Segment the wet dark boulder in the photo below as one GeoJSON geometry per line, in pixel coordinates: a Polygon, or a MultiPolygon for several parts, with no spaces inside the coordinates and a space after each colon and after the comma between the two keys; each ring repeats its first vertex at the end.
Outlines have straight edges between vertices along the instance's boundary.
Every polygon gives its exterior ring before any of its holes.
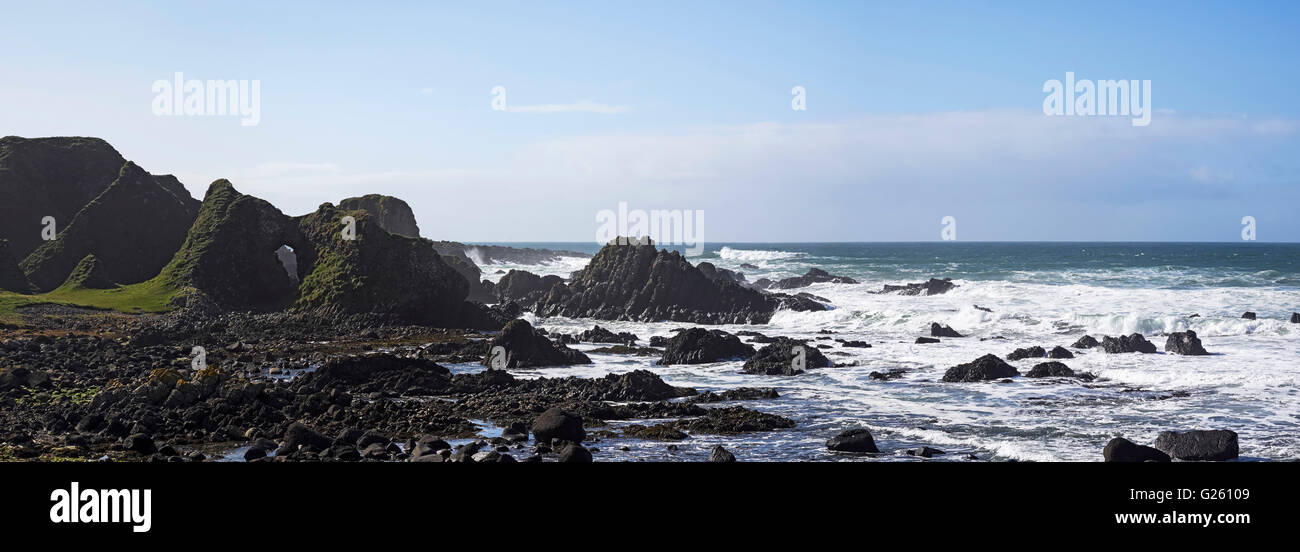
{"type": "Polygon", "coordinates": [[[1254,320],[1258,319],[1256,313],[1251,311],[1246,312],[1241,315],[1241,319],[1254,320]]]}
{"type": "Polygon", "coordinates": [[[707,460],[708,462],[723,463],[732,463],[737,461],[734,455],[721,446],[716,444],[711,450],[707,460]]]}
{"type": "Polygon", "coordinates": [[[932,457],[946,454],[944,451],[927,446],[923,446],[916,449],[909,449],[907,452],[908,455],[924,458],[932,458],[932,457]]]}
{"type": "Polygon", "coordinates": [[[819,350],[803,341],[783,337],[779,337],[756,352],[744,365],[742,369],[743,373],[773,375],[797,375],[808,369],[832,367],[833,363],[819,350]]]}
{"type": "Polygon", "coordinates": [[[1057,359],[1070,359],[1074,358],[1074,354],[1064,347],[1056,346],[1047,353],[1048,358],[1057,359]]]}
{"type": "Polygon", "coordinates": [[[840,433],[827,441],[826,445],[829,450],[839,452],[864,453],[878,453],[879,451],[869,430],[864,428],[855,428],[840,433]]]}
{"type": "Polygon", "coordinates": [[[1170,456],[1155,448],[1136,444],[1121,437],[1116,437],[1108,442],[1103,451],[1104,462],[1170,462],[1170,456]]]}
{"type": "Polygon", "coordinates": [[[665,347],[668,345],[669,339],[667,336],[653,336],[649,338],[649,345],[653,347],[665,347]]]}
{"type": "Polygon", "coordinates": [[[590,364],[591,360],[584,353],[571,349],[564,345],[553,343],[546,337],[533,328],[525,319],[515,319],[506,324],[499,334],[488,342],[482,364],[486,366],[493,366],[494,349],[499,346],[504,349],[505,368],[514,368],[584,364],[590,364]]]}
{"type": "Polygon", "coordinates": [[[826,310],[826,306],[817,302],[786,295],[767,294],[741,285],[725,278],[710,279],[678,252],[657,249],[649,240],[624,240],[621,245],[618,239],[604,246],[584,269],[576,273],[568,286],[555,286],[536,304],[535,312],[541,316],[560,316],[609,320],[655,321],[666,320],[707,324],[738,323],[766,323],[778,308],[801,310],[826,310]]]}
{"type": "Polygon", "coordinates": [[[1028,348],[1018,348],[1006,356],[1007,360],[1012,361],[1022,360],[1028,358],[1040,358],[1048,356],[1046,350],[1040,346],[1033,346],[1028,348]]]}
{"type": "Polygon", "coordinates": [[[557,407],[552,407],[535,418],[531,426],[531,430],[537,443],[544,445],[550,445],[554,439],[574,443],[579,443],[585,438],[586,434],[581,416],[557,407]]]}
{"type": "Polygon", "coordinates": [[[577,337],[578,342],[597,343],[633,344],[640,339],[637,336],[629,332],[614,332],[597,325],[580,333],[577,337]]]}
{"type": "Polygon", "coordinates": [[[1063,363],[1054,361],[1037,364],[1025,374],[1025,377],[1034,378],[1046,378],[1050,377],[1065,378],[1078,378],[1086,380],[1091,380],[1095,378],[1092,374],[1076,372],[1063,363]]]}
{"type": "Polygon", "coordinates": [[[593,457],[590,451],[581,445],[575,442],[564,446],[558,451],[557,461],[564,463],[590,463],[594,461],[593,457]]]}
{"type": "Polygon", "coordinates": [[[940,343],[941,341],[940,339],[928,337],[917,337],[913,344],[929,344],[940,343]]]}
{"type": "Polygon", "coordinates": [[[938,279],[932,278],[926,282],[920,283],[911,283],[900,286],[894,285],[884,285],[882,290],[877,293],[895,293],[912,296],[919,295],[936,295],[946,293],[957,286],[951,282],[951,278],[938,279]]]}
{"type": "Polygon", "coordinates": [[[329,449],[332,445],[332,440],[300,422],[293,422],[286,430],[281,440],[281,444],[274,455],[279,456],[286,456],[302,449],[310,451],[321,451],[329,449]]]}
{"type": "Polygon", "coordinates": [[[930,333],[931,337],[940,337],[959,338],[964,336],[948,326],[936,323],[931,323],[930,328],[930,333]]]}
{"type": "Polygon", "coordinates": [[[404,201],[395,197],[376,194],[370,194],[363,196],[343,199],[339,203],[339,208],[348,211],[364,210],[375,217],[379,226],[390,233],[413,238],[420,236],[418,225],[411,207],[404,201]]]}
{"type": "Polygon", "coordinates": [[[945,373],[942,379],[943,382],[973,382],[993,380],[1018,376],[1019,372],[1013,367],[994,355],[987,354],[974,361],[949,368],[945,373]]]}
{"type": "Polygon", "coordinates": [[[711,330],[695,327],[679,332],[667,341],[662,358],[658,361],[658,365],[714,363],[727,360],[748,359],[755,354],[754,348],[742,342],[736,336],[720,330],[711,330]]]}
{"type": "Polygon", "coordinates": [[[1143,335],[1138,333],[1134,333],[1126,336],[1121,336],[1117,338],[1108,336],[1104,337],[1101,344],[1104,351],[1108,353],[1131,353],[1136,352],[1149,354],[1158,352],[1156,346],[1145,339],[1143,335]]]}
{"type": "Polygon", "coordinates": [[[1193,461],[1222,461],[1235,459],[1239,456],[1238,436],[1235,432],[1227,430],[1191,430],[1182,432],[1166,431],[1159,434],[1154,444],[1156,448],[1174,458],[1193,461]]]}
{"type": "Polygon", "coordinates": [[[1292,313],[1291,317],[1290,318],[1290,323],[1300,323],[1300,313],[1292,313]]]}
{"type": "Polygon", "coordinates": [[[1084,335],[1071,345],[1072,348],[1081,349],[1090,349],[1096,347],[1100,344],[1096,339],[1089,335],[1084,335]]]}
{"type": "Polygon", "coordinates": [[[1169,335],[1164,348],[1166,352],[1183,355],[1209,355],[1202,345],[1200,340],[1195,332],[1191,330],[1183,332],[1176,332],[1169,335]]]}
{"type": "Polygon", "coordinates": [[[860,282],[850,277],[832,275],[821,269],[815,268],[810,268],[804,275],[795,277],[785,278],[775,282],[771,282],[767,287],[771,289],[790,289],[804,287],[819,283],[835,283],[856,284],[860,282]]]}

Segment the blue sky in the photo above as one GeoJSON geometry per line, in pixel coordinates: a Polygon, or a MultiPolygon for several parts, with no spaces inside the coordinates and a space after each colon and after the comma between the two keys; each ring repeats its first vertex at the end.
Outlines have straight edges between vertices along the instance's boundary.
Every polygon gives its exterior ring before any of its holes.
{"type": "Polygon", "coordinates": [[[351,195],[386,192],[411,202],[425,236],[466,241],[589,241],[597,230],[596,213],[625,201],[633,208],[704,210],[708,241],[901,241],[939,239],[941,217],[955,216],[961,240],[1108,240],[1231,241],[1240,239],[1241,217],[1256,217],[1259,241],[1300,241],[1300,106],[1300,33],[1295,32],[1300,3],[1163,2],[777,2],[349,3],[82,3],[5,1],[0,25],[0,135],[98,135],[153,173],[176,173],[197,198],[219,177],[296,215],[351,195]],[[1042,112],[1044,80],[1065,78],[1067,70],[1082,78],[1151,80],[1154,112],[1150,126],[1136,127],[1120,117],[1047,117],[1042,112]],[[152,83],[179,71],[194,79],[255,79],[262,83],[259,125],[242,127],[236,117],[159,117],[151,113],[152,83]],[[493,86],[504,86],[508,106],[569,106],[548,112],[491,110],[493,86]],[[790,109],[793,86],[807,89],[807,111],[790,109]]]}

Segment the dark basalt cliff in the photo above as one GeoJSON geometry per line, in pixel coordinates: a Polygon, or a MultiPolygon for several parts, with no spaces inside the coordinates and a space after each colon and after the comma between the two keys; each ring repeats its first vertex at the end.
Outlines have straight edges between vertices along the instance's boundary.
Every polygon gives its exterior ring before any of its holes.
{"type": "Polygon", "coordinates": [[[420,232],[412,209],[405,201],[395,197],[376,194],[370,194],[362,196],[344,199],[339,202],[339,208],[346,211],[365,210],[376,218],[379,226],[391,233],[409,237],[420,237],[420,232]]]}

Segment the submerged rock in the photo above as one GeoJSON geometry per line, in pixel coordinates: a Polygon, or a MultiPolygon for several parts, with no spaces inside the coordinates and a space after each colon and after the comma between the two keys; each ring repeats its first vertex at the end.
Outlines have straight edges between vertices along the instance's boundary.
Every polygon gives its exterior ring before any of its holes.
{"type": "Polygon", "coordinates": [[[1006,356],[1007,360],[1014,361],[1022,360],[1026,358],[1038,358],[1047,356],[1046,350],[1040,346],[1034,346],[1027,348],[1018,348],[1006,356]]]}
{"type": "Polygon", "coordinates": [[[942,378],[942,382],[973,382],[1007,378],[1020,375],[1016,369],[993,354],[987,354],[971,362],[955,366],[948,369],[942,378]]]}
{"type": "Polygon", "coordinates": [[[743,373],[773,375],[798,375],[806,369],[821,368],[833,366],[832,362],[819,350],[803,341],[782,337],[778,337],[770,344],[766,345],[745,362],[743,369],[743,373]],[[803,352],[803,364],[802,369],[795,364],[798,354],[796,347],[801,347],[803,352]]]}
{"type": "Polygon", "coordinates": [[[1251,311],[1246,311],[1248,312],[1243,313],[1241,317],[1243,319],[1254,320],[1258,319],[1256,313],[1251,311]]]}
{"type": "Polygon", "coordinates": [[[1184,460],[1222,461],[1236,459],[1239,453],[1237,433],[1226,430],[1193,430],[1182,432],[1166,431],[1159,434],[1155,442],[1156,448],[1172,457],[1184,460]]]}
{"type": "Polygon", "coordinates": [[[667,342],[662,358],[657,363],[661,365],[714,363],[726,360],[747,359],[755,354],[754,348],[744,343],[737,337],[720,330],[708,330],[696,327],[679,332],[667,342]]]}
{"type": "Polygon", "coordinates": [[[959,338],[964,336],[948,326],[936,323],[931,323],[930,328],[930,335],[933,337],[944,337],[959,338]]]}
{"type": "Polygon", "coordinates": [[[1208,355],[1209,353],[1204,349],[1200,340],[1195,332],[1191,330],[1183,332],[1176,332],[1169,335],[1164,348],[1166,352],[1183,355],[1208,355]]]}
{"type": "Polygon", "coordinates": [[[1121,336],[1117,338],[1108,336],[1103,338],[1101,345],[1106,353],[1129,353],[1136,352],[1149,354],[1158,352],[1156,346],[1148,341],[1140,333],[1134,333],[1127,336],[1121,336]]]}
{"type": "Polygon", "coordinates": [[[896,292],[901,295],[936,295],[946,293],[957,286],[952,283],[951,278],[938,279],[932,278],[923,283],[910,283],[902,286],[890,285],[884,285],[882,290],[877,293],[892,293],[896,292]]]}
{"type": "Polygon", "coordinates": [[[1081,349],[1089,349],[1097,346],[1100,344],[1096,339],[1089,335],[1084,335],[1075,342],[1071,347],[1081,349]]]}
{"type": "Polygon", "coordinates": [[[1121,437],[1116,437],[1109,441],[1103,451],[1104,462],[1170,462],[1170,456],[1155,448],[1136,444],[1121,437]]]}
{"type": "Polygon", "coordinates": [[[810,268],[804,275],[795,277],[785,278],[776,282],[773,282],[764,287],[772,289],[790,289],[809,286],[818,283],[837,283],[856,284],[860,282],[848,277],[831,275],[822,269],[814,268],[810,268]]]}
{"type": "Polygon", "coordinates": [[[840,452],[865,453],[878,453],[879,451],[869,430],[864,428],[855,428],[840,433],[826,442],[826,445],[829,450],[840,452]]]}

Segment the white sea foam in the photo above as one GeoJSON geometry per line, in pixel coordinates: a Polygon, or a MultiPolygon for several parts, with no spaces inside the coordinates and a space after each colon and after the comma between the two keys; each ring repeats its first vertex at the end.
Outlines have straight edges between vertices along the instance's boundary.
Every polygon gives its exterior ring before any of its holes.
{"type": "Polygon", "coordinates": [[[806,256],[804,253],[773,250],[755,250],[735,249],[725,246],[718,251],[719,257],[723,259],[749,262],[770,261],[796,258],[806,256]]]}

